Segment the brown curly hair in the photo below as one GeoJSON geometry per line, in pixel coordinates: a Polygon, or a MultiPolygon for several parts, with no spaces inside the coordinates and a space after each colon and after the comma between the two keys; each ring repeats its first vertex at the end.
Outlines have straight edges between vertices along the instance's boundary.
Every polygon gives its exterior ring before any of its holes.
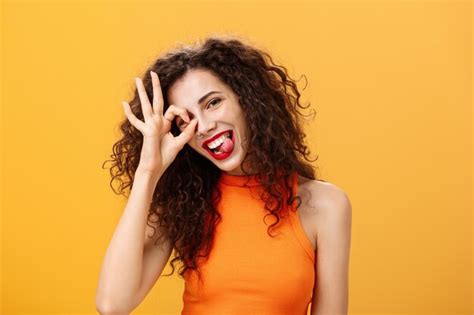
{"type": "MultiPolygon", "coordinates": [[[[316,180],[315,168],[309,162],[317,161],[318,155],[313,161],[308,158],[310,153],[304,142],[305,134],[300,125],[302,115],[297,109],[310,107],[301,105],[300,96],[295,80],[290,77],[286,68],[275,64],[268,53],[239,39],[213,35],[193,45],[183,45],[167,52],[146,70],[142,78],[149,100],[153,97],[152,82],[148,73],[152,70],[159,75],[164,103],[164,112],[168,109],[167,97],[169,88],[190,69],[203,69],[212,71],[239,96],[246,122],[249,138],[248,151],[243,164],[252,156],[253,167],[259,175],[258,179],[264,190],[260,196],[265,203],[266,216],[273,215],[277,221],[270,225],[266,233],[279,222],[283,201],[290,206],[297,198],[299,207],[302,198],[293,196],[290,187],[290,177],[293,172],[310,179],[316,180]],[[283,200],[284,192],[288,192],[289,199],[283,200]]],[[[159,224],[160,239],[166,236],[172,243],[175,254],[170,263],[172,271],[167,277],[174,273],[176,260],[182,263],[179,274],[182,278],[188,269],[196,270],[201,280],[198,257],[208,258],[212,245],[215,227],[221,219],[216,207],[222,195],[217,185],[222,170],[186,144],[160,178],[154,191],[149,211],[147,224],[155,230],[159,224]]],[[[112,182],[117,179],[120,183],[118,194],[123,194],[126,189],[133,186],[134,174],[138,166],[143,141],[141,133],[125,118],[120,125],[122,138],[113,145],[112,159],[104,162],[114,162],[109,172],[112,176],[110,184],[115,193],[112,182]]],[[[135,87],[133,98],[129,103],[136,117],[143,120],[139,95],[135,87]]],[[[170,131],[176,136],[181,132],[174,122],[170,131]]],[[[249,175],[248,171],[243,169],[244,174],[249,175]]]]}

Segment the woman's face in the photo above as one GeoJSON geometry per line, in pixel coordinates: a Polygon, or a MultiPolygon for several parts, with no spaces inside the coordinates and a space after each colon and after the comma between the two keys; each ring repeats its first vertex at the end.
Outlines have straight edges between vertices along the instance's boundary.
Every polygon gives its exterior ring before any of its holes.
{"type": "MultiPolygon", "coordinates": [[[[194,69],[189,71],[169,88],[167,97],[168,104],[172,104],[187,111],[190,119],[197,118],[196,132],[188,143],[197,152],[211,161],[222,170],[231,175],[243,175],[241,165],[247,151],[247,133],[245,117],[241,108],[238,95],[209,70],[199,69],[194,69]],[[199,133],[202,137],[198,138],[199,133]],[[215,150],[210,149],[209,146],[215,150]]],[[[188,124],[177,115],[176,122],[179,129],[183,130],[188,124]]]]}

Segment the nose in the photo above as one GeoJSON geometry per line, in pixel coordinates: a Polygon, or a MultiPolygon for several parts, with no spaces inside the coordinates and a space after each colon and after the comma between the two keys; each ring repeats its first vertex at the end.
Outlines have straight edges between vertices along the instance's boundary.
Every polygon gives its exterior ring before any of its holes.
{"type": "Polygon", "coordinates": [[[203,138],[209,137],[211,133],[215,128],[216,124],[214,121],[210,122],[203,119],[202,119],[198,121],[197,132],[197,134],[199,134],[203,136],[203,138]]]}

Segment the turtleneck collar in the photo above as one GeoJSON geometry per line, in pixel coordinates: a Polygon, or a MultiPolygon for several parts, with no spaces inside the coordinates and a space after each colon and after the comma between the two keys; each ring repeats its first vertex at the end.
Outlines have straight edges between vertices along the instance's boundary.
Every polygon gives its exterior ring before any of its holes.
{"type": "MultiPolygon", "coordinates": [[[[230,186],[238,186],[242,187],[247,186],[262,186],[262,184],[257,180],[262,176],[261,174],[239,175],[231,175],[226,173],[222,171],[220,177],[220,183],[230,186]]],[[[292,174],[294,175],[297,174],[296,171],[292,174]]]]}
{"type": "Polygon", "coordinates": [[[224,172],[221,173],[220,181],[222,184],[230,186],[237,186],[241,187],[248,186],[261,186],[261,185],[257,180],[258,174],[244,175],[231,175],[224,172]]]}

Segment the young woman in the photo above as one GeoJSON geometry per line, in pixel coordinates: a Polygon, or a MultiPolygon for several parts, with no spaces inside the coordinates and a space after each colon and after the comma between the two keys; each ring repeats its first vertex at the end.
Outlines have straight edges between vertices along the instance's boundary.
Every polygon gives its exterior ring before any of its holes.
{"type": "Polygon", "coordinates": [[[268,53],[235,38],[213,36],[196,45],[177,48],[163,55],[148,69],[142,79],[136,78],[136,90],[130,103],[122,103],[126,117],[120,126],[123,136],[113,147],[112,180],[120,180],[120,194],[130,187],[128,202],[107,250],[101,270],[96,300],[99,313],[128,314],[141,303],[160,276],[173,251],[174,256],[170,263],[173,275],[176,261],[182,262],[179,274],[185,281],[182,314],[306,314],[311,302],[311,314],[348,314],[348,273],[351,227],[351,207],[348,197],[342,189],[315,176],[301,126],[300,97],[295,81],[291,79],[285,67],[276,65],[268,53]]]}

